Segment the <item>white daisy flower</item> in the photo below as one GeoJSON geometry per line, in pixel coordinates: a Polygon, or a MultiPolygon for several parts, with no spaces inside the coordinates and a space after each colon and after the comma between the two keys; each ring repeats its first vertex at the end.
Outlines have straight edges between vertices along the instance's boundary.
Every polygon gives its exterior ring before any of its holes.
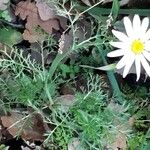
{"type": "Polygon", "coordinates": [[[131,21],[128,17],[124,17],[123,21],[125,26],[126,34],[123,33],[115,30],[112,30],[112,33],[121,41],[117,42],[110,42],[110,44],[118,49],[107,54],[108,57],[118,57],[123,56],[116,66],[116,69],[120,69],[124,67],[123,73],[123,77],[125,78],[129,72],[131,68],[131,66],[135,65],[135,66],[137,77],[136,81],[138,81],[140,77],[141,71],[141,67],[142,65],[144,69],[148,75],[149,77],[150,75],[150,67],[148,62],[150,62],[150,29],[148,29],[149,23],[149,19],[150,18],[146,17],[141,21],[139,15],[135,15],[132,23],[131,21]]]}

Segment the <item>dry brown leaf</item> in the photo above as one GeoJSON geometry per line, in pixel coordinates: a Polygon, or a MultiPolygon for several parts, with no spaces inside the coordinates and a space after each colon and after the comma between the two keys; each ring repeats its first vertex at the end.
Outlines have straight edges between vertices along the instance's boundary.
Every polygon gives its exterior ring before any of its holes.
{"type": "Polygon", "coordinates": [[[56,17],[56,13],[54,5],[51,4],[53,3],[47,4],[45,1],[41,0],[36,0],[37,4],[36,2],[36,6],[37,6],[40,18],[44,21],[46,21],[50,19],[52,19],[56,17]]]}
{"type": "Polygon", "coordinates": [[[81,19],[83,20],[78,21],[76,27],[77,25],[77,28],[75,34],[76,39],[77,37],[77,42],[79,43],[85,40],[86,40],[91,37],[92,27],[92,26],[91,22],[85,20],[85,19],[81,19]]]}
{"type": "Polygon", "coordinates": [[[6,10],[8,6],[7,5],[9,4],[9,0],[0,0],[0,10],[6,10]]]}
{"type": "Polygon", "coordinates": [[[29,30],[25,29],[27,30],[24,30],[23,36],[24,40],[28,40],[30,43],[34,43],[39,41],[43,41],[45,37],[44,34],[40,34],[39,32],[32,32],[32,34],[29,30]]]}
{"type": "Polygon", "coordinates": [[[125,134],[119,133],[118,134],[116,137],[116,138],[115,142],[111,145],[113,146],[111,146],[112,150],[119,150],[117,149],[125,150],[127,147],[126,138],[125,134]]]}
{"type": "MultiPolygon", "coordinates": [[[[50,19],[46,21],[41,20],[41,19],[38,13],[38,8],[37,8],[35,3],[28,0],[29,1],[22,1],[18,3],[16,8],[15,13],[16,16],[19,15],[21,19],[25,20],[26,18],[27,22],[25,26],[26,28],[30,33],[30,35],[35,35],[35,29],[39,26],[46,32],[50,34],[52,34],[53,29],[58,30],[60,29],[60,25],[63,24],[63,27],[66,27],[67,23],[67,20],[66,19],[61,17],[57,17],[52,19],[50,19]]],[[[31,40],[29,37],[28,41],[29,40],[32,41],[33,39],[31,40]]],[[[25,32],[27,32],[26,30],[25,32]]],[[[27,36],[26,37],[27,39],[27,36]]]]}
{"type": "Polygon", "coordinates": [[[73,35],[71,30],[69,33],[63,34],[65,33],[62,34],[60,39],[59,42],[59,47],[58,52],[61,54],[65,52],[66,50],[67,52],[72,45],[73,43],[73,35]]]}
{"type": "Polygon", "coordinates": [[[97,3],[99,1],[95,0],[81,0],[82,2],[88,6],[91,6],[97,3]]]}
{"type": "Polygon", "coordinates": [[[40,26],[44,30],[49,33],[51,34],[52,32],[52,28],[55,28],[57,31],[59,28],[58,20],[56,19],[49,20],[47,21],[42,21],[39,16],[37,7],[36,7],[35,3],[28,1],[22,1],[20,2],[19,2],[16,8],[15,15],[20,15],[21,19],[25,20],[26,19],[27,19],[26,28],[30,31],[34,30],[35,27],[40,26]]]}
{"type": "MultiPolygon", "coordinates": [[[[113,150],[119,150],[117,149],[125,150],[127,147],[127,141],[126,132],[130,132],[132,128],[134,122],[133,117],[131,117],[127,120],[129,121],[124,122],[120,122],[122,121],[117,117],[113,120],[113,124],[116,126],[116,130],[117,132],[115,136],[114,134],[114,141],[110,144],[107,146],[113,150]]],[[[125,109],[123,105],[116,104],[112,100],[108,106],[109,109],[115,112],[120,114],[126,111],[126,107],[125,109]]]]}
{"type": "Polygon", "coordinates": [[[136,120],[135,117],[136,116],[133,116],[129,118],[129,124],[132,128],[133,126],[134,125],[136,120]]]}
{"type": "Polygon", "coordinates": [[[79,148],[80,142],[78,138],[76,138],[72,139],[72,140],[68,145],[68,150],[77,150],[79,148]]]}
{"type": "Polygon", "coordinates": [[[1,132],[2,128],[2,125],[0,125],[0,142],[2,138],[2,130],[1,132]]]}
{"type": "Polygon", "coordinates": [[[63,112],[67,112],[72,105],[73,107],[73,105],[75,102],[75,96],[73,95],[63,95],[59,97],[56,99],[57,106],[58,105],[60,106],[58,107],[60,111],[61,110],[63,112]]]}
{"type": "MultiPolygon", "coordinates": [[[[132,0],[121,0],[120,2],[119,0],[120,6],[123,6],[129,3],[129,1],[134,1],[132,0]]],[[[104,4],[112,2],[114,0],[103,0],[102,4],[104,4]]]]}
{"type": "Polygon", "coordinates": [[[63,95],[75,95],[74,87],[69,83],[64,83],[66,84],[62,84],[62,86],[60,88],[60,94],[63,95]]]}
{"type": "MultiPolygon", "coordinates": [[[[91,36],[91,26],[90,22],[88,22],[85,20],[80,20],[82,21],[78,21],[76,24],[76,31],[74,37],[75,35],[76,41],[77,42],[79,43],[87,39],[91,36]]],[[[62,54],[64,52],[68,50],[70,50],[68,49],[72,46],[73,42],[73,31],[71,30],[70,29],[69,33],[64,33],[62,34],[60,39],[59,42],[59,47],[58,52],[62,54]]]]}
{"type": "Polygon", "coordinates": [[[129,3],[130,0],[121,0],[120,2],[120,6],[123,6],[129,3]]]}
{"type": "Polygon", "coordinates": [[[23,115],[19,113],[13,112],[12,111],[11,115],[7,116],[2,116],[1,118],[2,124],[10,134],[14,137],[18,134],[25,140],[38,140],[43,141],[44,139],[44,134],[48,129],[47,125],[45,124],[44,123],[42,118],[40,114],[34,114],[27,118],[23,115]]]}
{"type": "Polygon", "coordinates": [[[91,6],[91,4],[89,0],[81,0],[82,2],[88,6],[91,6]]]}

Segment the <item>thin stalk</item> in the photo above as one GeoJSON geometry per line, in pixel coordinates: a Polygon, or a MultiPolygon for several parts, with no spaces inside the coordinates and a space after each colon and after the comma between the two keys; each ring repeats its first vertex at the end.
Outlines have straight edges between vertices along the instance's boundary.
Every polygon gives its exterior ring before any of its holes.
{"type": "MultiPolygon", "coordinates": [[[[112,71],[107,71],[107,75],[112,87],[114,95],[116,96],[118,102],[121,104],[123,103],[122,93],[121,92],[117,81],[114,75],[114,72],[112,71]]],[[[108,63],[105,57],[105,53],[104,50],[101,49],[101,47],[97,47],[102,58],[104,65],[108,65],[108,63]]]]}
{"type": "Polygon", "coordinates": [[[103,2],[105,1],[103,0],[100,1],[87,9],[80,13],[79,16],[81,16],[85,13],[96,7],[98,5],[102,3],[103,2]]]}
{"type": "Polygon", "coordinates": [[[58,53],[53,61],[51,66],[48,72],[48,74],[46,78],[45,85],[45,90],[51,105],[53,105],[53,101],[49,90],[48,83],[50,81],[51,81],[54,74],[58,66],[63,59],[68,55],[69,51],[66,51],[68,52],[64,52],[63,54],[58,53]]]}

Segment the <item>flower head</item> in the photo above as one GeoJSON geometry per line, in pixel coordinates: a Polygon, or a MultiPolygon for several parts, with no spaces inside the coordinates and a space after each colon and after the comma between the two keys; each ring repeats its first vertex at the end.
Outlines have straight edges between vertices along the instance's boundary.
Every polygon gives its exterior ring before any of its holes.
{"type": "Polygon", "coordinates": [[[112,33],[121,41],[117,42],[110,42],[111,45],[117,48],[118,49],[107,54],[108,57],[118,57],[122,56],[121,60],[117,63],[116,68],[116,69],[120,69],[124,67],[123,72],[123,77],[126,77],[130,70],[133,65],[135,66],[137,77],[136,81],[138,81],[140,77],[141,71],[141,67],[143,67],[149,77],[150,75],[150,67],[148,62],[150,62],[150,29],[148,29],[149,24],[149,20],[148,17],[146,17],[141,21],[139,16],[137,15],[135,15],[132,23],[131,21],[128,17],[124,17],[123,21],[125,26],[126,34],[115,30],[112,30],[112,33]]]}

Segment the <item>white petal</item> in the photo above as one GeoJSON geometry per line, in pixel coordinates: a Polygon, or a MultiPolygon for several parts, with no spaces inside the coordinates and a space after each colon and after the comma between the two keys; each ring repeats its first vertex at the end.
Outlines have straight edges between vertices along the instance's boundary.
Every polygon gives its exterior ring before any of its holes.
{"type": "Polygon", "coordinates": [[[110,42],[111,45],[117,48],[124,48],[126,45],[126,43],[122,42],[110,42]]]}
{"type": "Polygon", "coordinates": [[[124,17],[124,20],[123,20],[126,32],[129,37],[131,37],[133,34],[133,29],[131,21],[129,18],[130,17],[124,17]]]}
{"type": "Polygon", "coordinates": [[[109,57],[117,57],[125,55],[124,54],[124,50],[117,50],[110,52],[106,55],[109,57]]]}
{"type": "Polygon", "coordinates": [[[141,23],[139,15],[135,15],[133,19],[133,27],[134,33],[138,39],[140,37],[140,33],[142,32],[139,32],[140,26],[141,28],[141,23]]]}
{"type": "Polygon", "coordinates": [[[150,51],[150,40],[146,42],[145,45],[145,49],[146,51],[150,51]]]}
{"type": "Polygon", "coordinates": [[[146,41],[150,39],[150,30],[149,28],[144,37],[145,42],[146,41]]]}
{"type": "Polygon", "coordinates": [[[135,62],[136,71],[137,77],[136,81],[138,81],[140,77],[141,70],[140,57],[139,55],[136,55],[135,62]]]}
{"type": "Polygon", "coordinates": [[[141,28],[141,32],[145,33],[147,31],[149,24],[149,19],[150,18],[146,17],[142,20],[141,28]]]}
{"type": "Polygon", "coordinates": [[[127,56],[125,54],[118,63],[117,62],[116,69],[120,69],[124,67],[126,64],[126,60],[127,56]]]}
{"type": "Polygon", "coordinates": [[[141,55],[140,56],[141,63],[143,67],[148,75],[149,77],[150,75],[150,67],[148,63],[144,57],[145,56],[141,55]]]}
{"type": "Polygon", "coordinates": [[[124,42],[128,41],[128,37],[123,33],[115,30],[112,30],[112,32],[119,40],[124,42]]]}
{"type": "Polygon", "coordinates": [[[127,58],[126,63],[126,65],[124,69],[123,76],[123,78],[125,78],[129,72],[129,70],[130,70],[132,65],[134,62],[135,58],[133,57],[136,57],[131,55],[127,58]]]}
{"type": "Polygon", "coordinates": [[[143,54],[146,59],[150,62],[150,53],[146,51],[144,51],[143,54]]]}

